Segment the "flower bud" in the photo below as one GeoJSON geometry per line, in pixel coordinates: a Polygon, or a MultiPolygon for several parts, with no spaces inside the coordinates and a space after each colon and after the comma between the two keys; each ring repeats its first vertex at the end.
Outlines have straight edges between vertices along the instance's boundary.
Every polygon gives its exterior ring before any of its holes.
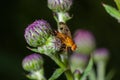
{"type": "Polygon", "coordinates": [[[49,24],[50,23],[48,23],[44,20],[37,20],[31,24],[25,29],[25,33],[24,36],[28,44],[33,47],[37,47],[43,45],[46,41],[48,37],[52,34],[52,30],[49,24]]]}
{"type": "Polygon", "coordinates": [[[78,70],[82,73],[86,66],[88,62],[89,58],[88,56],[84,54],[75,53],[71,55],[70,59],[70,63],[72,72],[76,71],[77,70],[78,70]]]}
{"type": "Polygon", "coordinates": [[[48,54],[48,55],[52,53],[57,53],[55,52],[60,51],[62,44],[60,39],[54,36],[50,36],[47,40],[47,43],[45,45],[38,47],[38,51],[41,53],[43,53],[48,54]]]}
{"type": "Polygon", "coordinates": [[[95,47],[95,40],[91,32],[90,32],[86,30],[77,30],[74,37],[74,40],[77,46],[76,52],[80,53],[89,54],[92,52],[95,47]]]}
{"type": "Polygon", "coordinates": [[[64,12],[69,11],[70,8],[72,4],[72,0],[48,0],[48,7],[52,10],[54,11],[52,12],[64,12]]]}
{"type": "Polygon", "coordinates": [[[108,61],[109,57],[109,51],[105,48],[100,48],[98,49],[93,52],[94,60],[96,63],[99,62],[104,62],[108,61]]]}
{"type": "Polygon", "coordinates": [[[41,69],[43,66],[43,59],[41,55],[37,54],[34,53],[34,54],[29,55],[24,58],[22,62],[22,67],[23,65],[24,70],[31,72],[37,71],[41,69]]]}

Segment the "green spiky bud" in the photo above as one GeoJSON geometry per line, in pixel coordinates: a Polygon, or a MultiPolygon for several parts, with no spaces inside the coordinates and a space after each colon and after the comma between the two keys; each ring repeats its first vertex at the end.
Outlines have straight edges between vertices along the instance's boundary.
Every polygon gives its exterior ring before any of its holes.
{"type": "Polygon", "coordinates": [[[27,42],[30,46],[35,47],[35,49],[28,48],[35,52],[46,54],[49,54],[54,53],[58,51],[60,51],[62,44],[60,39],[56,37],[56,36],[52,30],[49,24],[50,23],[48,23],[44,20],[38,20],[34,22],[27,27],[25,31],[25,35],[24,35],[27,42]]]}
{"type": "Polygon", "coordinates": [[[29,72],[32,72],[40,70],[43,66],[43,59],[41,55],[37,54],[34,53],[34,54],[29,55],[24,58],[22,62],[23,69],[29,72]]]}
{"type": "Polygon", "coordinates": [[[70,8],[73,2],[71,1],[73,0],[48,0],[48,7],[54,12],[65,12],[69,11],[70,8]]]}
{"type": "Polygon", "coordinates": [[[43,45],[46,41],[49,36],[52,35],[52,30],[49,24],[49,23],[44,20],[37,20],[31,24],[25,29],[25,32],[24,36],[26,40],[26,41],[29,45],[33,47],[37,47],[43,45]]]}

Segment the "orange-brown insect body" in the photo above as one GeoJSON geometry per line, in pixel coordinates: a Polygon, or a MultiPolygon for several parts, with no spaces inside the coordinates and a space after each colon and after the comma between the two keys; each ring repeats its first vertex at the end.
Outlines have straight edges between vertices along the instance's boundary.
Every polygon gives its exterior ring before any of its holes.
{"type": "Polygon", "coordinates": [[[62,33],[58,32],[55,33],[57,33],[57,37],[61,39],[62,43],[66,45],[66,49],[67,47],[71,47],[71,50],[74,51],[75,50],[77,46],[76,45],[70,37],[62,33]]]}

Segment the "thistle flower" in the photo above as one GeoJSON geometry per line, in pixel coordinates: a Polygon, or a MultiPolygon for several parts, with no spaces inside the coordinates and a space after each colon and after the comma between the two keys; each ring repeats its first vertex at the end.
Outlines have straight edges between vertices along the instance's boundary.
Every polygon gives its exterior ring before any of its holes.
{"type": "Polygon", "coordinates": [[[48,0],[48,7],[52,10],[54,11],[52,12],[64,12],[69,11],[70,8],[72,4],[72,0],[48,0]]]}
{"type": "Polygon", "coordinates": [[[25,33],[24,36],[28,44],[33,47],[37,47],[43,45],[46,41],[49,36],[52,35],[52,30],[49,24],[49,23],[44,20],[37,20],[31,24],[25,29],[25,33]]]}
{"type": "Polygon", "coordinates": [[[95,47],[95,40],[91,32],[90,32],[86,30],[77,30],[74,37],[74,40],[77,46],[76,52],[81,53],[88,54],[92,53],[91,52],[95,47]]]}
{"type": "Polygon", "coordinates": [[[98,49],[93,52],[94,60],[96,63],[99,62],[106,62],[108,60],[109,56],[109,51],[105,48],[100,48],[98,49]]]}
{"type": "Polygon", "coordinates": [[[77,70],[80,70],[78,71],[82,73],[86,66],[89,59],[89,57],[88,56],[84,54],[75,53],[71,55],[70,60],[71,69],[73,73],[77,70]]]}
{"type": "Polygon", "coordinates": [[[29,55],[24,58],[22,62],[23,69],[29,72],[32,72],[40,70],[43,66],[43,59],[41,55],[37,54],[34,53],[34,54],[29,55]]]}
{"type": "Polygon", "coordinates": [[[49,24],[50,23],[48,23],[44,20],[38,20],[34,22],[27,27],[25,31],[25,35],[24,35],[27,42],[30,46],[35,47],[35,49],[31,49],[30,47],[31,50],[36,52],[41,53],[47,54],[54,53],[60,50],[62,45],[61,40],[60,39],[56,37],[49,24]]]}

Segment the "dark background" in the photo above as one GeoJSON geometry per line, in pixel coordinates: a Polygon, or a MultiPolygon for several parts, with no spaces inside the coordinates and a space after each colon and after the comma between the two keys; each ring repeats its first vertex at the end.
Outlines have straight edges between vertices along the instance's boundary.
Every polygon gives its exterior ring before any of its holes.
{"type": "MultiPolygon", "coordinates": [[[[52,27],[56,28],[56,23],[52,16],[52,12],[47,8],[47,0],[1,0],[0,3],[0,51],[0,79],[3,80],[25,80],[25,72],[22,68],[21,64],[22,60],[25,56],[30,54],[33,53],[26,48],[27,45],[24,38],[24,29],[31,23],[35,20],[38,19],[44,19],[48,21],[52,26],[52,27]]],[[[107,67],[107,71],[108,71],[112,68],[116,70],[116,74],[115,75],[114,80],[119,80],[120,76],[120,62],[119,64],[120,58],[120,26],[115,19],[108,15],[104,9],[101,4],[103,2],[111,5],[115,7],[116,7],[114,1],[115,0],[74,0],[74,3],[71,9],[70,13],[74,15],[74,16],[68,23],[73,34],[75,30],[79,28],[84,29],[90,30],[94,35],[96,39],[97,44],[96,44],[98,48],[101,47],[105,47],[109,49],[110,51],[110,60],[107,67]]],[[[46,71],[45,75],[48,77],[51,75],[53,70],[55,70],[56,66],[52,60],[45,56],[43,56],[45,59],[45,67],[46,71]]]]}

